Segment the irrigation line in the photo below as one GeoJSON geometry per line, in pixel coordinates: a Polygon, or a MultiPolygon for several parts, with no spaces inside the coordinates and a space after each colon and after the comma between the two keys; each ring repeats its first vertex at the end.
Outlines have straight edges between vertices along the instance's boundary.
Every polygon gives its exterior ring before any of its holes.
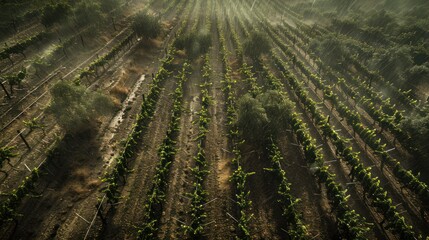
{"type": "MultiPolygon", "coordinates": [[[[62,77],[64,78],[66,77],[75,71],[79,68],[80,68],[95,56],[98,54],[107,47],[115,40],[125,31],[130,28],[125,28],[114,37],[102,47],[99,50],[89,57],[75,68],[72,70],[67,74],[62,77]]],[[[57,71],[59,70],[58,69],[62,68],[62,64],[61,66],[54,70],[53,72],[57,71]]],[[[24,98],[31,94],[33,92],[31,92],[24,96],[24,98]]],[[[2,114],[0,117],[0,118],[4,116],[6,114],[2,114]]],[[[42,84],[46,82],[48,80],[45,80],[42,84]]],[[[63,57],[59,59],[60,61],[63,57]]],[[[21,98],[20,103],[22,100],[21,98]]],[[[57,73],[54,74],[58,74],[58,72],[57,73]]],[[[40,87],[40,86],[41,85],[37,86],[40,87]]],[[[1,132],[3,130],[2,128],[1,132]]],[[[83,32],[82,30],[81,32],[83,32]]],[[[52,75],[51,77],[53,77],[52,75]]]]}
{"type": "MultiPolygon", "coordinates": [[[[122,56],[124,56],[130,52],[137,44],[137,42],[135,45],[130,47],[127,51],[124,52],[122,56]]],[[[46,162],[47,158],[45,157],[42,161],[36,168],[38,168],[38,169],[46,162]]],[[[100,79],[101,75],[98,79],[89,86],[88,89],[95,85],[100,79]]],[[[8,145],[16,139],[19,135],[17,135],[6,145],[8,145]]],[[[39,117],[45,113],[43,112],[42,112],[37,116],[39,117]]],[[[44,95],[50,90],[48,90],[44,92],[43,95],[44,95]]],[[[21,160],[16,163],[19,164],[23,161],[21,160]]],[[[7,177],[2,181],[2,182],[6,181],[7,177]]],[[[39,96],[40,99],[43,96],[39,96]]],[[[57,125],[55,124],[53,127],[54,127],[57,125]]],[[[11,168],[10,172],[12,170],[11,168]]],[[[38,101],[37,99],[36,102],[38,101]]],[[[21,114],[23,113],[22,111],[21,114]]]]}
{"type": "MultiPolygon", "coordinates": [[[[15,103],[13,103],[13,105],[1,115],[0,114],[0,119],[2,118],[14,108],[15,106],[16,105],[20,103],[24,100],[35,91],[39,89],[43,84],[50,80],[59,73],[59,69],[62,68],[62,65],[53,71],[54,73],[49,74],[42,82],[25,95],[17,102],[15,103]]],[[[7,125],[0,130],[0,132],[7,128],[7,125]]]]}
{"type": "Polygon", "coordinates": [[[97,209],[97,211],[92,219],[92,220],[89,227],[88,228],[84,238],[84,240],[86,240],[93,225],[97,216],[99,211],[100,211],[102,204],[106,196],[107,195],[104,195],[97,209]]]}
{"type": "MultiPolygon", "coordinates": [[[[116,40],[118,36],[128,29],[129,28],[125,28],[107,43],[100,49],[80,64],[75,68],[62,77],[62,78],[66,78],[91,60],[92,60],[92,58],[98,54],[103,50],[115,40],[116,40]]],[[[1,128],[0,132],[2,132],[21,116],[30,108],[39,101],[42,97],[48,93],[51,88],[51,86],[49,89],[44,92],[34,101],[22,111],[15,117],[4,126],[1,128]]],[[[46,80],[36,88],[19,101],[18,103],[22,101],[27,97],[30,95],[39,88],[42,84],[46,82],[59,73],[59,71],[52,76],[48,79],[46,80]]],[[[11,111],[13,107],[11,107],[8,111],[1,115],[0,118],[1,118],[10,111],[11,111]]]]}

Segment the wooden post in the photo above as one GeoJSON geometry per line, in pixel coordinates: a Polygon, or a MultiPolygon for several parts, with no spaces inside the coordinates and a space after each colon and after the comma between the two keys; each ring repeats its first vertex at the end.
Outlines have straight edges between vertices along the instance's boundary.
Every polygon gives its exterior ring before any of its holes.
{"type": "Polygon", "coordinates": [[[85,47],[85,43],[84,42],[83,37],[84,36],[80,35],[80,38],[82,46],[85,47]]]}
{"type": "Polygon", "coordinates": [[[12,22],[12,26],[13,26],[15,32],[18,32],[16,23],[16,19],[14,18],[12,22]]]}
{"type": "Polygon", "coordinates": [[[11,99],[11,97],[4,85],[2,81],[0,79],[0,84],[2,88],[6,94],[9,99],[11,99]]]}
{"type": "Polygon", "coordinates": [[[29,150],[31,149],[30,145],[29,145],[24,136],[23,136],[21,131],[19,130],[17,130],[17,134],[18,133],[20,137],[23,141],[29,150]]]}
{"type": "Polygon", "coordinates": [[[114,17],[112,15],[111,19],[113,26],[114,30],[117,31],[117,30],[114,17]]]}

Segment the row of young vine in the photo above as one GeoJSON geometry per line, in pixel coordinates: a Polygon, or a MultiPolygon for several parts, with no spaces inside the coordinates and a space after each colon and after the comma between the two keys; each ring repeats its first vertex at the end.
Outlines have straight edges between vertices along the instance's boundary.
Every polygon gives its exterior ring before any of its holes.
{"type": "MultiPolygon", "coordinates": [[[[194,239],[202,239],[205,232],[205,220],[207,217],[205,210],[205,206],[207,203],[208,192],[204,189],[204,183],[209,172],[208,168],[208,164],[204,150],[206,145],[206,137],[209,130],[209,126],[211,117],[209,113],[209,108],[211,101],[209,90],[211,83],[210,79],[212,72],[210,64],[210,54],[208,53],[203,57],[204,61],[202,71],[203,84],[200,85],[201,91],[200,99],[201,104],[201,108],[198,114],[198,134],[196,138],[197,148],[197,152],[194,158],[196,165],[191,170],[195,179],[193,185],[193,191],[187,195],[191,198],[191,208],[188,214],[190,215],[192,221],[188,224],[183,224],[182,227],[189,238],[194,239]]],[[[211,30],[211,14],[206,14],[204,30],[211,30]]],[[[211,9],[211,0],[206,8],[211,9]]]]}
{"type": "Polygon", "coordinates": [[[21,54],[25,57],[24,51],[30,46],[47,38],[48,37],[48,33],[44,31],[40,32],[35,35],[31,36],[16,43],[3,49],[0,53],[0,60],[9,59],[9,61],[13,64],[11,57],[14,54],[21,54]]]}
{"type": "MultiPolygon", "coordinates": [[[[427,185],[421,181],[410,171],[405,169],[401,166],[400,162],[389,155],[385,148],[386,145],[381,143],[381,141],[376,134],[376,130],[365,127],[360,121],[360,117],[356,112],[352,111],[343,103],[339,99],[332,91],[332,87],[328,85],[316,75],[311,73],[311,71],[307,68],[303,62],[296,58],[295,63],[306,76],[309,79],[315,84],[316,88],[322,90],[323,92],[324,99],[329,100],[332,104],[333,108],[335,106],[338,112],[362,139],[373,151],[381,157],[381,169],[385,164],[389,166],[393,169],[393,175],[406,187],[416,194],[423,203],[429,201],[429,189],[427,185]]],[[[283,51],[288,57],[295,56],[285,44],[281,44],[280,39],[276,36],[272,35],[273,39],[276,41],[283,51]]]]}
{"type": "Polygon", "coordinates": [[[236,119],[236,101],[234,88],[235,82],[231,77],[232,69],[229,63],[227,50],[226,47],[226,41],[223,29],[217,15],[217,29],[220,37],[221,57],[224,71],[223,90],[225,97],[225,105],[227,109],[226,123],[228,131],[228,135],[233,151],[234,157],[232,161],[234,167],[234,171],[231,177],[231,180],[234,184],[236,193],[235,194],[235,199],[238,216],[236,220],[237,226],[237,232],[236,239],[251,239],[251,234],[249,226],[249,221],[252,219],[253,215],[248,213],[251,203],[249,199],[250,191],[247,190],[246,185],[247,177],[253,174],[245,172],[240,163],[241,155],[239,148],[240,143],[238,130],[235,125],[236,119]]]}
{"type": "Polygon", "coordinates": [[[116,60],[116,58],[126,45],[129,49],[130,48],[136,35],[133,31],[132,33],[128,34],[121,42],[116,45],[107,53],[102,56],[99,57],[90,63],[88,67],[81,71],[79,75],[75,80],[77,82],[81,81],[84,77],[87,77],[95,74],[98,78],[98,68],[101,67],[104,69],[106,64],[113,60],[116,60]]]}
{"type": "MultiPolygon", "coordinates": [[[[387,89],[392,95],[397,97],[397,100],[409,109],[413,109],[420,110],[418,103],[411,95],[409,90],[405,90],[397,88],[393,83],[384,79],[381,75],[374,71],[369,70],[356,56],[348,55],[346,61],[347,61],[356,68],[357,71],[370,82],[375,81],[381,86],[387,89]]],[[[315,34],[324,35],[328,34],[332,34],[331,30],[326,29],[319,25],[315,25],[311,28],[306,28],[302,22],[302,17],[289,8],[284,4],[279,8],[288,12],[288,16],[292,17],[295,21],[300,26],[300,30],[307,30],[303,32],[308,36],[304,38],[314,38],[315,34]]],[[[348,45],[353,48],[357,48],[361,52],[365,52],[365,48],[369,47],[361,42],[360,42],[342,34],[339,34],[340,36],[349,40],[348,45]]]]}
{"type": "Polygon", "coordinates": [[[142,102],[140,112],[137,116],[136,120],[129,134],[124,140],[124,146],[120,153],[114,160],[115,164],[112,171],[106,174],[101,181],[107,184],[100,190],[106,195],[108,203],[114,206],[120,199],[120,193],[119,189],[121,180],[122,177],[124,185],[125,183],[126,175],[131,171],[128,166],[128,162],[133,159],[139,146],[140,141],[142,136],[154,114],[158,100],[160,96],[161,88],[165,81],[171,74],[174,51],[174,49],[170,49],[167,56],[162,62],[161,66],[152,81],[149,92],[142,102]]]}
{"type": "Polygon", "coordinates": [[[416,236],[411,226],[406,223],[404,218],[398,211],[396,206],[392,205],[392,200],[388,195],[387,191],[380,185],[380,180],[376,177],[371,176],[371,167],[366,167],[361,163],[357,152],[353,151],[351,147],[347,147],[347,140],[340,137],[338,133],[328,121],[330,119],[321,113],[317,106],[316,102],[310,98],[302,83],[288,70],[286,63],[281,60],[278,56],[274,56],[275,63],[281,72],[284,79],[286,79],[289,85],[305,108],[310,114],[315,122],[318,126],[323,136],[329,138],[336,148],[336,152],[351,168],[351,172],[350,174],[353,181],[356,178],[361,184],[364,190],[364,194],[372,200],[372,204],[384,217],[388,224],[387,224],[386,228],[391,230],[400,236],[401,239],[415,239],[416,236]]]}
{"type": "Polygon", "coordinates": [[[14,189],[9,193],[5,194],[1,194],[7,197],[0,203],[0,227],[2,227],[6,224],[12,222],[18,223],[18,218],[23,215],[17,212],[17,211],[25,197],[30,196],[36,197],[39,195],[35,192],[36,186],[42,175],[47,173],[45,168],[47,164],[55,160],[57,153],[58,141],[56,141],[50,145],[47,150],[47,156],[44,161],[31,170],[29,168],[30,174],[24,178],[19,186],[14,189]]]}
{"type": "MultiPolygon", "coordinates": [[[[298,114],[294,113],[287,117],[300,145],[301,143],[304,155],[310,166],[316,165],[318,169],[315,173],[321,183],[325,183],[329,199],[331,200],[332,208],[336,210],[336,214],[338,234],[342,237],[349,239],[363,239],[366,233],[369,229],[366,225],[363,218],[348,206],[347,202],[348,196],[339,184],[335,182],[335,175],[329,172],[328,168],[323,165],[323,156],[317,148],[315,141],[311,137],[305,124],[298,118],[298,114]]],[[[272,170],[278,175],[281,180],[278,189],[279,202],[282,204],[283,210],[282,215],[288,220],[289,224],[287,233],[293,239],[305,239],[309,237],[305,227],[295,207],[299,200],[290,195],[290,185],[287,181],[284,170],[282,170],[280,164],[281,156],[277,146],[273,144],[269,148],[271,153],[270,157],[273,166],[272,170]]],[[[257,65],[262,67],[263,75],[266,79],[270,88],[277,91],[286,97],[286,95],[283,91],[283,85],[278,78],[273,75],[263,63],[260,59],[257,65]]],[[[245,24],[240,24],[242,29],[245,24]]]]}
{"type": "Polygon", "coordinates": [[[196,165],[191,170],[195,179],[193,185],[193,192],[188,194],[191,202],[191,208],[188,214],[191,216],[191,220],[190,224],[182,225],[187,236],[192,239],[202,239],[205,229],[204,221],[207,217],[204,207],[207,202],[207,191],[204,190],[204,182],[208,173],[208,165],[204,149],[206,144],[206,136],[209,128],[210,118],[208,109],[211,101],[209,94],[210,79],[211,71],[209,60],[209,55],[207,54],[204,58],[204,64],[202,70],[202,75],[204,83],[200,85],[201,89],[201,108],[198,114],[199,117],[197,122],[199,127],[198,134],[196,138],[197,146],[197,152],[194,158],[196,165]]]}
{"type": "MultiPolygon", "coordinates": [[[[287,225],[284,229],[291,239],[307,239],[309,236],[307,231],[307,227],[302,221],[302,217],[300,213],[298,213],[297,205],[301,200],[292,196],[290,187],[291,185],[288,181],[285,170],[281,169],[281,162],[283,158],[276,144],[273,142],[268,146],[266,147],[269,153],[269,157],[272,167],[264,170],[272,171],[279,183],[277,189],[277,200],[280,204],[282,208],[282,216],[286,219],[287,225]]],[[[253,67],[246,64],[243,59],[242,51],[237,51],[237,56],[242,63],[241,72],[246,82],[250,87],[250,92],[253,97],[255,97],[262,93],[262,88],[257,83],[257,79],[254,72],[252,71],[253,67]]],[[[241,49],[241,43],[237,33],[232,25],[227,21],[233,40],[233,44],[236,49],[241,49]]],[[[240,27],[246,37],[250,34],[248,30],[244,26],[243,22],[240,19],[240,27]]]]}
{"type": "MultiPolygon", "coordinates": [[[[345,94],[347,99],[349,97],[355,101],[355,104],[360,103],[364,110],[373,118],[375,122],[378,122],[382,130],[387,129],[392,133],[394,137],[400,141],[402,145],[412,152],[416,151],[408,141],[410,137],[398,126],[403,118],[402,112],[395,109],[391,102],[390,98],[383,99],[381,93],[377,92],[368,84],[355,78],[351,78],[346,82],[344,78],[340,78],[330,67],[324,65],[323,62],[316,60],[319,69],[323,68],[326,76],[335,86],[339,86],[345,94]],[[350,87],[350,83],[355,87],[350,87]]],[[[302,72],[306,73],[312,77],[315,76],[301,61],[295,61],[294,63],[302,72]]],[[[290,37],[289,33],[284,36],[290,37]]],[[[292,54],[291,52],[287,52],[288,54],[292,54]]],[[[299,47],[303,50],[302,46],[299,47]]]]}
{"type": "Polygon", "coordinates": [[[172,114],[166,135],[166,136],[158,150],[159,161],[156,167],[155,174],[153,178],[153,184],[147,195],[148,197],[144,204],[144,208],[143,225],[138,227],[138,239],[154,239],[159,228],[159,222],[165,200],[165,196],[167,188],[168,178],[170,171],[171,165],[175,157],[176,151],[176,141],[180,128],[180,119],[182,111],[183,91],[183,85],[187,80],[188,75],[191,68],[189,63],[184,63],[181,71],[178,77],[178,81],[177,86],[174,92],[172,114]]]}

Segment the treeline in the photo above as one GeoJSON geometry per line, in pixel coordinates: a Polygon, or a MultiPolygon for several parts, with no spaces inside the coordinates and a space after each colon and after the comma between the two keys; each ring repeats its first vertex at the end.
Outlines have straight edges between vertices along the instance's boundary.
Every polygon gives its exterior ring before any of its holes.
{"type": "Polygon", "coordinates": [[[0,6],[1,10],[0,15],[0,34],[6,36],[14,32],[18,32],[20,26],[27,23],[40,23],[49,28],[53,26],[57,23],[62,23],[68,21],[77,25],[78,26],[84,26],[100,20],[111,18],[110,13],[121,6],[124,0],[106,0],[84,1],[52,1],[40,0],[38,1],[8,1],[0,2],[0,6]]]}
{"type": "Polygon", "coordinates": [[[324,34],[310,43],[311,48],[318,50],[322,54],[332,50],[322,61],[334,62],[336,66],[345,55],[355,55],[372,71],[378,72],[383,78],[396,84],[400,87],[407,88],[426,82],[429,77],[429,46],[428,42],[429,38],[429,2],[417,0],[397,1],[381,1],[377,2],[367,1],[332,0],[323,0],[314,2],[310,1],[293,5],[290,7],[304,18],[326,23],[328,29],[333,30],[334,34],[326,36],[324,34]],[[351,38],[346,40],[342,35],[351,38]],[[353,43],[350,39],[357,40],[353,43]],[[355,46],[358,41],[360,46],[355,46]]]}
{"type": "MultiPolygon", "coordinates": [[[[425,182],[429,182],[429,177],[426,173],[429,168],[428,136],[429,128],[429,98],[426,91],[422,90],[429,80],[429,17],[427,13],[429,9],[429,2],[417,0],[391,1],[379,1],[322,0],[318,1],[293,2],[289,5],[283,5],[288,17],[297,21],[297,28],[287,28],[295,35],[294,42],[310,52],[312,57],[319,61],[318,66],[326,65],[325,69],[318,69],[323,74],[330,74],[326,71],[329,67],[335,72],[339,72],[369,90],[382,93],[379,98],[388,103],[392,100],[398,105],[392,105],[392,109],[396,109],[403,117],[395,120],[396,130],[388,127],[395,134],[399,131],[409,136],[407,142],[401,141],[403,145],[412,147],[411,153],[417,161],[415,169],[422,173],[422,178],[425,182]],[[298,22],[313,20],[313,24],[302,24],[298,22]]],[[[378,113],[366,107],[367,111],[373,115],[378,113]]],[[[370,104],[376,105],[375,99],[371,98],[370,104]]],[[[390,113],[383,106],[381,112],[390,113]]],[[[361,93],[367,91],[362,88],[361,93]]]]}

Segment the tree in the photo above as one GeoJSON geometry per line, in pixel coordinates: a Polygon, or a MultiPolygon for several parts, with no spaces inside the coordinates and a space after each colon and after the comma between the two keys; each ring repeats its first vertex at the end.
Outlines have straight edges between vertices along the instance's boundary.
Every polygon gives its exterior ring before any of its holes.
{"type": "Polygon", "coordinates": [[[416,65],[407,70],[405,76],[406,74],[406,84],[412,84],[416,86],[419,84],[423,83],[429,79],[429,65],[425,65],[427,64],[423,65],[416,65]]]}
{"type": "Polygon", "coordinates": [[[288,100],[277,91],[272,90],[261,94],[255,98],[254,98],[249,94],[244,95],[238,102],[237,117],[237,125],[244,139],[252,144],[259,145],[265,141],[271,136],[275,138],[287,124],[287,120],[291,114],[294,108],[291,102],[288,100]]]}
{"type": "Polygon", "coordinates": [[[331,21],[331,26],[336,30],[344,34],[358,33],[360,28],[359,27],[359,21],[355,19],[351,18],[342,19],[334,18],[331,21]]]}
{"type": "Polygon", "coordinates": [[[42,11],[41,22],[45,27],[49,27],[56,23],[63,21],[68,15],[71,11],[71,6],[65,3],[58,3],[56,4],[49,4],[44,7],[42,11]]]}
{"type": "Polygon", "coordinates": [[[395,18],[388,13],[384,10],[376,12],[374,12],[368,16],[367,20],[366,20],[368,25],[372,27],[386,29],[391,26],[395,24],[395,18]]]}
{"type": "Polygon", "coordinates": [[[397,34],[398,34],[397,38],[399,43],[404,44],[410,44],[416,45],[420,43],[424,43],[424,41],[428,39],[429,35],[428,31],[423,28],[425,27],[413,22],[402,25],[400,27],[397,34]]]}
{"type": "Polygon", "coordinates": [[[243,47],[245,55],[246,54],[255,60],[257,59],[263,54],[269,53],[271,46],[267,37],[261,32],[252,32],[250,35],[249,39],[245,41],[243,47]]]}
{"type": "Polygon", "coordinates": [[[294,108],[292,103],[282,95],[278,91],[270,90],[258,96],[258,99],[261,103],[264,108],[266,113],[269,120],[269,133],[274,136],[277,136],[279,132],[287,126],[287,120],[292,113],[294,108]]]}
{"type": "Polygon", "coordinates": [[[101,9],[105,12],[109,12],[116,8],[120,6],[120,1],[118,0],[101,0],[101,9]]]}
{"type": "Polygon", "coordinates": [[[92,1],[80,1],[76,6],[74,10],[75,22],[76,20],[77,25],[82,26],[86,25],[90,23],[96,23],[102,20],[103,18],[100,5],[98,2],[92,1]]]}
{"type": "Polygon", "coordinates": [[[180,50],[185,50],[188,55],[191,59],[204,54],[207,53],[211,45],[211,38],[209,34],[207,33],[189,33],[191,34],[187,34],[179,36],[176,40],[174,44],[175,47],[180,50]]]}
{"type": "Polygon", "coordinates": [[[411,48],[407,46],[403,46],[399,47],[395,46],[389,49],[385,52],[381,54],[375,54],[375,56],[372,60],[372,70],[380,70],[380,74],[387,80],[391,80],[396,83],[400,85],[404,84],[405,77],[404,73],[412,67],[414,63],[411,54],[411,48]]]}
{"type": "Polygon", "coordinates": [[[331,0],[331,1],[333,4],[333,6],[336,6],[338,14],[339,13],[344,13],[348,11],[355,1],[353,0],[331,0]]]}
{"type": "Polygon", "coordinates": [[[413,136],[413,141],[417,141],[419,146],[420,144],[422,150],[427,149],[429,148],[429,110],[427,106],[425,114],[421,115],[416,113],[411,115],[403,120],[402,123],[401,127],[413,136]]]}
{"type": "Polygon", "coordinates": [[[41,74],[44,73],[46,74],[46,69],[52,65],[45,59],[46,58],[40,56],[36,56],[33,60],[32,65],[35,71],[35,75],[41,78],[41,74]]]}
{"type": "Polygon", "coordinates": [[[331,36],[325,37],[324,41],[317,40],[313,40],[310,44],[310,48],[314,51],[320,56],[322,61],[327,64],[327,65],[337,69],[340,68],[342,69],[341,65],[344,61],[347,54],[347,50],[342,41],[335,36],[331,36]]]}
{"type": "Polygon", "coordinates": [[[146,12],[139,12],[134,18],[133,22],[132,23],[132,28],[137,35],[141,37],[143,37],[147,39],[156,38],[161,32],[161,25],[158,17],[154,16],[155,15],[150,15],[146,12]]]}
{"type": "Polygon", "coordinates": [[[264,108],[261,103],[250,95],[246,94],[238,100],[237,119],[237,125],[242,135],[245,140],[252,144],[259,144],[267,139],[267,129],[269,120],[264,108]]]}
{"type": "Polygon", "coordinates": [[[424,46],[423,44],[411,48],[411,53],[413,60],[414,64],[421,65],[425,64],[425,63],[429,62],[429,48],[424,46]]]}
{"type": "Polygon", "coordinates": [[[95,121],[99,116],[106,115],[114,109],[113,101],[108,97],[98,92],[88,92],[84,87],[75,85],[60,80],[51,90],[52,99],[47,111],[48,113],[53,114],[56,119],[58,124],[69,133],[76,133],[88,129],[95,121]]]}
{"type": "Polygon", "coordinates": [[[429,180],[428,169],[429,171],[429,153],[427,149],[429,149],[429,102],[427,102],[423,110],[423,113],[414,113],[409,116],[405,117],[405,118],[401,123],[401,128],[408,133],[412,137],[410,138],[411,142],[409,144],[416,148],[419,156],[418,166],[423,176],[427,180],[429,180]]]}

